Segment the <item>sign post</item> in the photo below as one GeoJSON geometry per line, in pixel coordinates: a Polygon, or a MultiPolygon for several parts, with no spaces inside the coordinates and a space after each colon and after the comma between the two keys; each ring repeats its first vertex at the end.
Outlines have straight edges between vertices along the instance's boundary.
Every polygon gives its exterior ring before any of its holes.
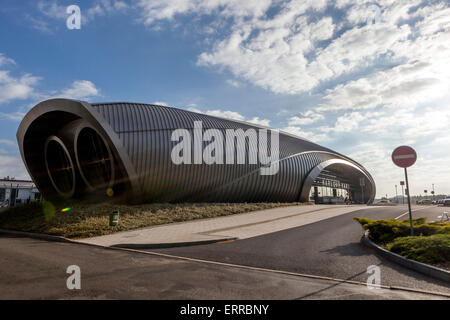
{"type": "Polygon", "coordinates": [[[417,155],[414,149],[408,146],[400,146],[395,149],[392,154],[392,162],[399,167],[404,168],[405,175],[406,189],[407,191],[408,207],[410,224],[411,236],[414,236],[414,232],[412,220],[412,216],[410,196],[410,191],[407,172],[407,167],[411,166],[415,163],[417,159],[417,155]]]}

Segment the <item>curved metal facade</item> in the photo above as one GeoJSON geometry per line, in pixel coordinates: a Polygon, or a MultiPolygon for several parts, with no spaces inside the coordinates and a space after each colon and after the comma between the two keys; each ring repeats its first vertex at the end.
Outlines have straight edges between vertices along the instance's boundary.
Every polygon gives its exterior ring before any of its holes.
{"type": "MultiPolygon", "coordinates": [[[[137,202],[158,201],[256,202],[273,201],[278,202],[307,201],[312,183],[321,171],[326,168],[343,176],[353,184],[359,186],[359,178],[365,178],[364,202],[372,202],[375,195],[375,184],[371,176],[361,165],[345,156],[306,140],[286,133],[279,132],[279,172],[273,175],[261,175],[259,164],[174,164],[171,159],[171,150],[177,142],[171,141],[172,132],[177,129],[185,129],[192,133],[195,121],[201,121],[204,129],[217,129],[224,133],[226,129],[261,129],[257,125],[210,116],[169,107],[134,103],[102,103],[90,104],[85,102],[63,99],[53,99],[39,103],[25,116],[18,129],[17,137],[21,154],[28,171],[41,192],[47,196],[57,194],[66,197],[106,193],[110,196],[120,196],[137,202]],[[49,139],[58,141],[64,151],[64,161],[47,161],[61,156],[59,149],[55,146],[48,150],[49,139]],[[60,192],[61,188],[70,191],[60,192]],[[63,165],[70,162],[70,166],[63,165]]],[[[257,146],[249,142],[246,146],[246,153],[256,152],[257,146]]]]}

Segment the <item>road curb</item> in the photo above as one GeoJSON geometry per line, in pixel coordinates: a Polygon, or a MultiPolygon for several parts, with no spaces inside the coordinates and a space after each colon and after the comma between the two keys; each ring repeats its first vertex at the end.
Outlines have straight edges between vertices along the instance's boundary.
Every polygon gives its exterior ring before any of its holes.
{"type": "Polygon", "coordinates": [[[189,241],[185,242],[167,243],[161,243],[139,244],[119,244],[108,246],[114,248],[119,248],[140,249],[155,249],[166,248],[183,247],[188,246],[203,245],[217,243],[227,241],[233,241],[239,239],[235,237],[224,238],[207,240],[189,241]]]}
{"type": "Polygon", "coordinates": [[[395,253],[389,251],[379,246],[372,241],[369,237],[369,232],[370,231],[366,230],[361,238],[361,242],[368,247],[375,250],[377,254],[393,262],[401,265],[405,267],[429,276],[446,282],[450,282],[450,272],[446,271],[446,270],[416,261],[408,259],[402,256],[395,253]]]}
{"type": "Polygon", "coordinates": [[[12,235],[25,236],[31,238],[39,239],[44,240],[58,242],[74,243],[78,243],[79,242],[60,236],[59,236],[44,234],[35,233],[20,231],[10,230],[4,229],[0,229],[0,233],[8,234],[12,235]]]}
{"type": "Polygon", "coordinates": [[[139,249],[155,249],[170,248],[188,246],[203,245],[210,244],[227,241],[233,241],[239,239],[235,237],[220,238],[218,239],[201,240],[171,243],[161,243],[139,244],[119,244],[108,246],[101,245],[93,243],[85,242],[81,240],[74,240],[60,236],[19,231],[3,229],[0,229],[0,233],[21,236],[43,240],[58,242],[73,243],[105,247],[116,248],[139,249]]]}

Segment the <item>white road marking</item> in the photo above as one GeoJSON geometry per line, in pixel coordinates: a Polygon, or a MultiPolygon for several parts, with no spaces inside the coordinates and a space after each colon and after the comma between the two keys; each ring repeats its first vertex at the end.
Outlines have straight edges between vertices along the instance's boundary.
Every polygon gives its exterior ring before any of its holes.
{"type": "MultiPolygon", "coordinates": [[[[395,218],[395,220],[397,220],[405,215],[409,214],[409,211],[406,212],[395,218]]],[[[431,208],[429,207],[425,207],[417,209],[410,211],[412,212],[419,211],[424,209],[431,208]]],[[[437,206],[432,206],[432,207],[436,207],[437,206]]]]}

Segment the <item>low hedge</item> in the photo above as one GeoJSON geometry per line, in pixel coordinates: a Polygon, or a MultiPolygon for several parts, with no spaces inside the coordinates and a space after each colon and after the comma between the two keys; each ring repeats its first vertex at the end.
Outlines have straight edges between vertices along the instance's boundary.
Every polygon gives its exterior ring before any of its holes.
{"type": "Polygon", "coordinates": [[[425,263],[441,263],[450,261],[450,234],[434,234],[436,235],[426,236],[403,237],[395,239],[392,243],[390,243],[385,247],[390,251],[401,255],[409,259],[410,259],[425,263]]]}
{"type": "Polygon", "coordinates": [[[363,227],[365,230],[369,230],[370,236],[373,241],[383,246],[390,251],[401,255],[406,258],[425,263],[446,263],[450,262],[450,223],[438,222],[430,223],[426,223],[426,218],[421,218],[413,219],[414,236],[410,236],[410,227],[409,220],[404,221],[400,221],[393,219],[387,219],[373,220],[365,218],[355,218],[363,227]]]}
{"type": "MultiPolygon", "coordinates": [[[[377,243],[385,243],[390,242],[397,238],[410,236],[410,227],[409,220],[401,221],[393,219],[387,219],[373,220],[365,218],[355,218],[355,220],[359,222],[365,230],[369,230],[371,238],[377,243]]],[[[438,222],[430,223],[426,223],[426,218],[417,218],[413,220],[413,228],[416,235],[428,236],[438,234],[443,234],[450,233],[450,223],[444,223],[438,222]]]]}

